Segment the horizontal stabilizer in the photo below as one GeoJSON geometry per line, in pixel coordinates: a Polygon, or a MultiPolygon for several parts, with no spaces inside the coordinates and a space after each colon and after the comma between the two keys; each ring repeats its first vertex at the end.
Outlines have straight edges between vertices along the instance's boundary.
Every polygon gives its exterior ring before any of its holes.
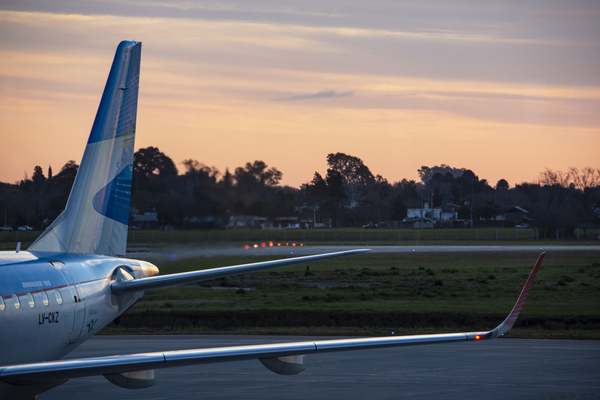
{"type": "Polygon", "coordinates": [[[134,292],[143,291],[177,285],[191,283],[254,272],[296,264],[316,261],[325,259],[357,254],[363,253],[369,251],[369,249],[359,249],[346,251],[285,259],[217,268],[190,272],[166,275],[112,283],[111,288],[113,293],[118,295],[130,292],[134,292]]]}

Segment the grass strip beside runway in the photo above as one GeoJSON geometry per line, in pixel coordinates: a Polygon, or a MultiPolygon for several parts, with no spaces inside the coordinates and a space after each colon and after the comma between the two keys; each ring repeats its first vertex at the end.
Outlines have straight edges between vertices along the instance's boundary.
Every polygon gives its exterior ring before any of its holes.
{"type": "MultiPolygon", "coordinates": [[[[313,334],[350,335],[430,332],[474,330],[494,328],[512,308],[539,251],[526,252],[369,254],[325,261],[180,287],[151,291],[115,323],[106,328],[102,333],[170,333],[313,334]]],[[[598,339],[600,330],[600,253],[589,251],[548,253],[521,316],[510,335],[514,337],[575,338],[598,339]]],[[[163,274],[260,261],[262,257],[202,257],[170,262],[157,263],[163,274]]]]}

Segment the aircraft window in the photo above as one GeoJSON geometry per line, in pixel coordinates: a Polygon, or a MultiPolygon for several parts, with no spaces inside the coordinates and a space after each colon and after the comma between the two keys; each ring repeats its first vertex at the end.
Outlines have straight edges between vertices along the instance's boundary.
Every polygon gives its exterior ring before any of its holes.
{"type": "Polygon", "coordinates": [[[13,293],[12,295],[13,303],[13,304],[16,309],[20,309],[21,303],[20,305],[20,301],[17,295],[13,293]]]}
{"type": "Polygon", "coordinates": [[[49,299],[47,293],[43,291],[39,293],[41,293],[42,301],[44,305],[45,306],[49,306],[49,299]]]}
{"type": "Polygon", "coordinates": [[[34,308],[35,304],[35,301],[33,296],[29,291],[26,295],[28,303],[31,308],[34,308]]]}
{"type": "Polygon", "coordinates": [[[59,291],[60,290],[55,290],[55,295],[57,303],[57,304],[61,305],[63,302],[62,296],[59,291]]]}
{"type": "Polygon", "coordinates": [[[0,294],[0,311],[4,310],[5,308],[5,303],[3,298],[0,294]]]}

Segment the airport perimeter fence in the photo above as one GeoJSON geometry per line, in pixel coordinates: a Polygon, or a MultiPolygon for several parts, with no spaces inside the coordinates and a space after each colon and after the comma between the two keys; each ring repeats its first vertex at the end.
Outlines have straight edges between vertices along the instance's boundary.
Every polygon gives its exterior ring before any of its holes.
{"type": "MultiPolygon", "coordinates": [[[[184,243],[197,242],[297,242],[382,241],[390,242],[413,241],[535,241],[542,240],[538,230],[534,228],[488,228],[436,229],[376,229],[345,228],[341,229],[268,229],[264,230],[256,229],[210,230],[128,230],[128,243],[161,242],[180,242],[184,243]]],[[[564,236],[558,230],[555,237],[542,239],[545,240],[570,241],[600,241],[600,229],[576,229],[573,236],[564,236]]],[[[1,231],[0,236],[0,243],[31,243],[40,235],[42,231],[1,231]]]]}
{"type": "MultiPolygon", "coordinates": [[[[556,236],[542,238],[539,231],[535,228],[471,228],[449,229],[390,229],[335,228],[331,229],[269,229],[265,230],[255,229],[209,230],[128,230],[128,244],[159,243],[198,243],[221,242],[239,242],[250,245],[272,242],[280,243],[307,242],[368,242],[441,241],[485,241],[489,242],[498,241],[518,242],[535,241],[600,241],[600,229],[576,229],[572,235],[566,236],[557,230],[556,236]]],[[[0,243],[31,243],[40,235],[42,231],[0,231],[0,243]]]]}

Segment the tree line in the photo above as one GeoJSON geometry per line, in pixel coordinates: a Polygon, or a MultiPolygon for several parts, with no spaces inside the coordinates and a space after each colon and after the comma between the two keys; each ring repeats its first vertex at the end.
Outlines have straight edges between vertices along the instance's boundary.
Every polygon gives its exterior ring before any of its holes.
{"type": "MultiPolygon", "coordinates": [[[[224,173],[192,159],[182,161],[183,172],[179,172],[173,160],[154,146],[135,151],[130,215],[145,212],[157,212],[159,224],[185,229],[202,228],[224,228],[231,216],[254,216],[273,221],[278,218],[298,216],[302,209],[312,210],[322,220],[329,220],[332,227],[352,227],[391,221],[400,221],[407,216],[407,208],[420,208],[425,201],[436,207],[457,204],[459,219],[492,220],[512,206],[519,206],[530,211],[530,216],[543,235],[552,237],[558,228],[565,235],[572,234],[576,227],[587,228],[600,223],[600,168],[587,167],[582,169],[570,168],[566,171],[542,170],[537,182],[525,182],[511,186],[502,178],[493,186],[469,169],[452,167],[444,164],[432,167],[423,166],[418,171],[420,181],[403,179],[392,183],[380,175],[374,175],[360,158],[342,153],[332,153],[327,156],[327,169],[325,173],[315,172],[311,180],[297,188],[279,185],[284,173],[258,159],[224,173]]],[[[6,211],[8,226],[28,225],[40,230],[59,215],[65,205],[78,168],[77,162],[68,161],[55,176],[49,166],[46,176],[40,166],[35,166],[31,178],[26,177],[16,184],[0,183],[0,211],[6,211]]]]}

